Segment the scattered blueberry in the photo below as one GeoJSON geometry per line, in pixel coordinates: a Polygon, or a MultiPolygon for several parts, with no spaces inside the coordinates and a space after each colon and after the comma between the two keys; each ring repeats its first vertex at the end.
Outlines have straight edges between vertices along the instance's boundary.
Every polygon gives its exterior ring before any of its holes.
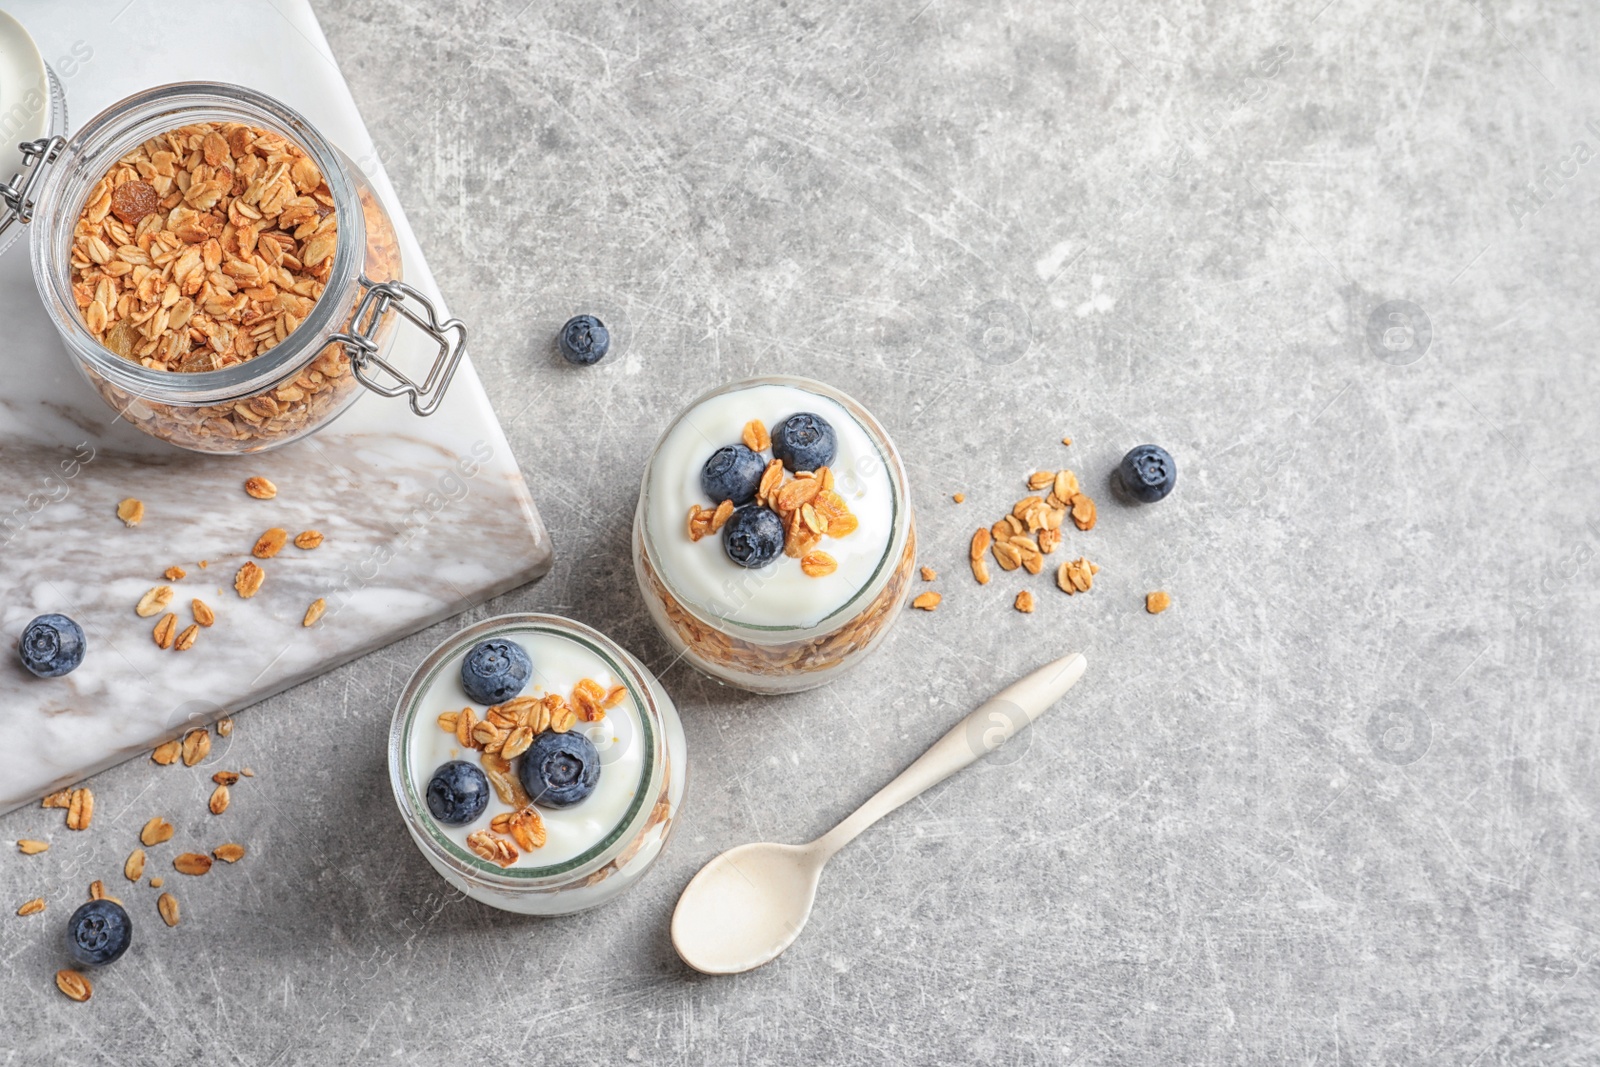
{"type": "Polygon", "coordinates": [[[719,448],[706,462],[702,470],[701,482],[704,492],[714,503],[729,499],[736,505],[742,505],[754,499],[766,466],[760,454],[740,443],[719,448]]]}
{"type": "Polygon", "coordinates": [[[81,627],[73,620],[61,614],[51,613],[36,617],[27,626],[19,643],[19,653],[25,667],[38,677],[57,677],[69,673],[80,665],[84,657],[86,645],[85,635],[81,627]]]}
{"type": "Polygon", "coordinates": [[[816,470],[833,462],[837,451],[837,442],[834,429],[828,421],[813,413],[799,413],[789,417],[771,433],[773,457],[781,460],[791,472],[816,470]]]}
{"type": "Polygon", "coordinates": [[[1177,470],[1173,456],[1158,446],[1146,444],[1135,447],[1123,457],[1117,472],[1125,491],[1136,500],[1143,503],[1150,503],[1160,500],[1170,493],[1176,482],[1177,470]]]}
{"type": "Polygon", "coordinates": [[[504,639],[491,639],[476,645],[464,658],[461,669],[461,679],[464,690],[471,699],[485,705],[499,704],[518,695],[531,679],[532,663],[526,651],[515,642],[504,639]]]}
{"type": "Polygon", "coordinates": [[[593,792],[601,771],[601,760],[595,747],[584,734],[574,732],[558,733],[548,730],[537,737],[521,758],[519,774],[523,787],[536,804],[552,808],[564,808],[580,802],[593,792]]]}
{"type": "Polygon", "coordinates": [[[488,803],[490,788],[484,772],[475,764],[460,759],[443,763],[435,772],[427,787],[426,800],[429,811],[439,822],[458,825],[471,822],[483,813],[488,803]]]}
{"type": "Polygon", "coordinates": [[[779,516],[768,508],[756,506],[745,506],[735,511],[723,528],[724,546],[726,553],[735,563],[748,568],[760,568],[778,557],[784,546],[784,526],[779,516]]]}
{"type": "Polygon", "coordinates": [[[119,958],[130,947],[133,930],[131,920],[123,906],[109,899],[96,899],[81,905],[69,918],[67,926],[67,947],[72,958],[82,965],[98,966],[110,963],[119,958]]]}
{"type": "Polygon", "coordinates": [[[587,366],[598,363],[609,351],[609,331],[598,318],[586,314],[576,316],[568,320],[562,329],[558,344],[561,353],[568,362],[576,365],[587,366]]]}

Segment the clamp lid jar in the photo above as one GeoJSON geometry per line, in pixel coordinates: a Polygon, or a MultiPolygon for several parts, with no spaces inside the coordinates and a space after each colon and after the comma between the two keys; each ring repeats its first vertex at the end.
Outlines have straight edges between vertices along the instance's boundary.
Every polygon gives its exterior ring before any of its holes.
{"type": "Polygon", "coordinates": [[[466,329],[458,320],[440,321],[432,303],[404,281],[403,258],[390,216],[361,170],[300,114],[265,94],[225,83],[187,82],[153,88],[111,105],[69,140],[58,135],[24,146],[25,171],[5,188],[0,230],[27,225],[33,272],[42,300],[78,369],[118,416],[151,435],[200,453],[254,453],[295,441],[332,421],[367,389],[391,398],[405,396],[418,416],[435,411],[466,352],[466,329]],[[416,381],[400,367],[419,351],[431,361],[416,381]]]}

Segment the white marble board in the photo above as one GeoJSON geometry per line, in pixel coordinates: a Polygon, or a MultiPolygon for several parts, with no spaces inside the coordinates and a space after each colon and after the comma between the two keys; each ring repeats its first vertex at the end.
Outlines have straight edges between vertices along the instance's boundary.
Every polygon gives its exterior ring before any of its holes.
{"type": "MultiPolygon", "coordinates": [[[[543,574],[552,560],[548,536],[475,371],[465,362],[437,414],[419,419],[400,401],[367,395],[331,427],[305,441],[254,457],[203,457],[178,450],[120,424],[74,370],[37,297],[23,237],[0,260],[0,350],[5,384],[0,399],[0,629],[0,812],[154,747],[191,725],[211,721],[543,574]],[[16,660],[14,644],[29,619],[51,610],[79,619],[89,636],[84,666],[63,679],[35,680],[16,660]],[[175,564],[189,575],[174,584],[180,625],[189,623],[189,599],[199,596],[216,610],[217,620],[188,652],[161,651],[133,604],[175,564]],[[321,529],[327,540],[313,553],[289,548],[268,563],[264,589],[248,602],[236,596],[231,581],[261,531],[321,529]],[[147,515],[137,528],[123,528],[113,511],[128,495],[144,501],[147,515]],[[252,474],[271,478],[280,492],[271,502],[247,497],[241,483],[252,474]],[[319,595],[328,601],[327,615],[315,628],[300,626],[306,607],[319,595]]],[[[10,0],[4,8],[26,26],[63,81],[72,130],[111,102],[156,83],[200,79],[238,82],[271,94],[303,113],[364,169],[395,216],[408,279],[438,302],[436,288],[324,37],[305,0],[231,0],[227,20],[194,19],[191,5],[163,0],[10,0]],[[175,24],[183,26],[184,48],[161,46],[175,24]],[[247,39],[227,29],[252,25],[247,39]]]]}

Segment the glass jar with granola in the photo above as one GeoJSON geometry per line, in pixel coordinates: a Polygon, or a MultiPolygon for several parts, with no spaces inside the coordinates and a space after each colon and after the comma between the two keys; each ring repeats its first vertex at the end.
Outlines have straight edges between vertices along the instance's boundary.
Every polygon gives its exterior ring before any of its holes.
{"type": "Polygon", "coordinates": [[[402,256],[390,216],[364,174],[300,115],[274,99],[245,88],[221,83],[179,83],[136,94],[103,111],[71,138],[42,140],[7,203],[9,214],[29,224],[32,265],[40,295],[79,370],[120,419],[157,438],[200,453],[252,453],[284,445],[329,424],[367,388],[389,397],[406,396],[419,416],[434,411],[465,351],[465,328],[457,321],[440,322],[427,298],[405,284],[402,256]],[[400,369],[431,360],[419,383],[400,369]]]}
{"type": "Polygon", "coordinates": [[[637,581],[653,619],[670,644],[698,669],[724,682],[759,693],[791,693],[823,684],[863,658],[882,641],[899,614],[912,577],[916,536],[906,475],[898,453],[883,427],[855,400],[828,385],[799,377],[751,378],[724,386],[697,399],[668,427],[647,463],[634,522],[633,551],[637,581]]]}
{"type": "Polygon", "coordinates": [[[661,853],[681,805],[687,777],[685,738],[674,704],[654,676],[625,650],[592,628],[555,615],[523,614],[490,619],[461,631],[436,649],[413,674],[401,697],[390,729],[389,768],[395,799],[414,842],[434,869],[461,892],[493,907],[526,914],[557,915],[583,910],[608,901],[640,879],[661,853]]]}

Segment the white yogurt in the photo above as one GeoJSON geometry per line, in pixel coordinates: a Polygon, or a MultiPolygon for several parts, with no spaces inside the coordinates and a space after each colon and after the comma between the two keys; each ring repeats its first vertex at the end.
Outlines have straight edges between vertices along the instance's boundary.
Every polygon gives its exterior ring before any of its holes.
{"type": "MultiPolygon", "coordinates": [[[[511,868],[539,868],[565,863],[597,846],[627,820],[643,781],[646,747],[636,695],[631,690],[626,698],[596,723],[579,722],[572,730],[586,734],[600,753],[602,769],[593,794],[567,809],[538,807],[548,834],[544,846],[521,854],[511,868]]],[[[481,753],[458,745],[455,735],[440,728],[434,720],[441,713],[470,706],[481,721],[487,708],[468,698],[460,683],[460,666],[467,650],[445,662],[420,698],[407,754],[412,778],[422,796],[437,767],[459,758],[477,764],[481,753]]],[[[589,677],[608,690],[624,682],[595,650],[572,638],[548,632],[500,634],[496,636],[522,645],[533,663],[533,677],[521,695],[540,697],[553,692],[570,701],[575,684],[589,677]]],[[[472,823],[458,825],[438,824],[424,808],[417,816],[430,822],[465,852],[467,835],[487,828],[495,815],[515,810],[492,795],[486,810],[472,823]]],[[[520,758],[512,760],[513,774],[519,769],[520,758]]]]}
{"type": "Polygon", "coordinates": [[[895,527],[893,490],[885,459],[865,427],[837,401],[793,384],[761,384],[704,399],[682,415],[661,440],[647,473],[645,518],[652,559],[665,583],[680,600],[704,614],[753,627],[813,627],[840,610],[867,587],[882,564],[895,527]],[[716,449],[740,442],[744,424],[759,418],[770,432],[790,416],[802,412],[817,414],[832,424],[839,445],[832,469],[836,489],[860,523],[856,530],[844,538],[824,537],[817,548],[837,560],[838,571],[817,579],[804,574],[797,559],[782,555],[765,567],[751,570],[734,563],[725,553],[721,533],[691,542],[685,528],[690,506],[715,507],[701,489],[701,469],[716,449]]]}

